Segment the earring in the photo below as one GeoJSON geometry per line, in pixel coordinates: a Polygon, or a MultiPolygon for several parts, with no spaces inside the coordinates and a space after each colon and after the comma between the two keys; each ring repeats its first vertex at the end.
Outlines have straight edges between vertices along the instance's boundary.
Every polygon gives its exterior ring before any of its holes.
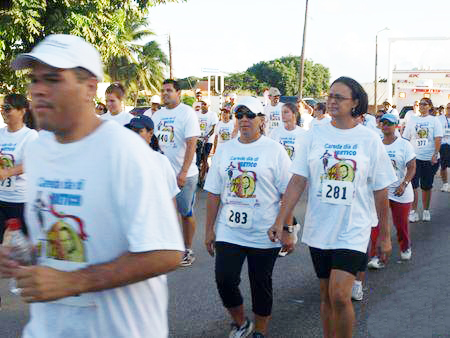
{"type": "Polygon", "coordinates": [[[356,112],[355,107],[353,107],[351,111],[351,113],[353,116],[356,112]]]}

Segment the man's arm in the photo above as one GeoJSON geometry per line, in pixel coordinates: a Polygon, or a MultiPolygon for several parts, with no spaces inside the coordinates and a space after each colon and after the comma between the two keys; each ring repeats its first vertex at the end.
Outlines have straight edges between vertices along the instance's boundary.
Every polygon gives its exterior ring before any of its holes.
{"type": "Polygon", "coordinates": [[[177,183],[180,188],[184,186],[185,185],[186,177],[188,171],[191,164],[193,160],[196,149],[197,141],[197,137],[195,136],[186,139],[186,149],[184,159],[184,161],[181,169],[177,176],[177,183]]]}
{"type": "Polygon", "coordinates": [[[25,301],[30,302],[36,302],[49,301],[71,296],[75,296],[84,293],[105,290],[122,286],[138,282],[164,274],[177,268],[182,258],[182,252],[171,250],[158,250],[154,251],[139,253],[126,253],[111,262],[107,263],[93,265],[83,269],[70,272],[66,272],[43,266],[30,266],[17,268],[13,274],[17,281],[18,287],[22,289],[21,294],[25,301]]]}
{"type": "Polygon", "coordinates": [[[215,194],[208,192],[207,201],[207,208],[205,230],[205,245],[208,252],[211,256],[214,256],[215,244],[215,224],[220,204],[220,194],[215,194]]]}

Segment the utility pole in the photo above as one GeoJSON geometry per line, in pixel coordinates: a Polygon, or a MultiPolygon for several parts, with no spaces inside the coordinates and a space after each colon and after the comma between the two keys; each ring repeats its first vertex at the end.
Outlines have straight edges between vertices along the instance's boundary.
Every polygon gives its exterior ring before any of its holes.
{"type": "Polygon", "coordinates": [[[169,78],[172,79],[173,79],[173,75],[172,58],[172,53],[171,38],[170,33],[168,38],[169,50],[169,61],[170,73],[169,78]]]}
{"type": "Polygon", "coordinates": [[[387,27],[381,30],[376,33],[375,50],[375,71],[374,90],[374,114],[376,115],[378,110],[377,107],[378,107],[377,98],[377,89],[378,77],[377,73],[378,53],[378,44],[377,40],[378,36],[379,33],[390,29],[387,27]]]}
{"type": "Polygon", "coordinates": [[[308,0],[306,0],[305,17],[304,22],[303,39],[301,57],[299,74],[300,72],[299,87],[299,92],[298,96],[300,100],[302,99],[303,89],[304,70],[304,66],[305,46],[306,36],[307,20],[308,4],[308,0]]]}

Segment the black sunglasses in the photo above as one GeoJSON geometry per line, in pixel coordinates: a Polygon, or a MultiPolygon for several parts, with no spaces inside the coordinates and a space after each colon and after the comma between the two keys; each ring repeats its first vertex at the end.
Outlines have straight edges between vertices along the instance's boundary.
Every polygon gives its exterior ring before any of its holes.
{"type": "Polygon", "coordinates": [[[252,119],[256,118],[257,115],[254,113],[250,111],[248,111],[244,112],[240,111],[235,113],[235,117],[239,120],[242,119],[245,115],[248,119],[252,119]]]}
{"type": "Polygon", "coordinates": [[[5,104],[2,106],[2,110],[6,112],[8,112],[13,109],[13,106],[9,104],[5,104]]]}

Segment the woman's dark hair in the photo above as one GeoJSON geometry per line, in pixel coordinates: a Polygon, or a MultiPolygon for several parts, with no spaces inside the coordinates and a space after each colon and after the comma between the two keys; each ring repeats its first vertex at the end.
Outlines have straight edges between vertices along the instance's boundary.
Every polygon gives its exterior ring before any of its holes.
{"type": "Polygon", "coordinates": [[[351,89],[352,95],[352,100],[358,100],[358,105],[352,111],[352,116],[355,117],[359,115],[367,113],[368,107],[368,98],[367,94],[362,86],[355,80],[351,78],[347,77],[340,77],[334,81],[331,86],[337,83],[341,83],[345,85],[351,89]]]}
{"type": "Polygon", "coordinates": [[[5,104],[9,104],[13,107],[17,109],[25,109],[25,113],[23,119],[24,122],[27,127],[32,129],[36,129],[36,125],[35,120],[32,114],[31,113],[29,102],[25,96],[20,94],[12,93],[11,94],[7,94],[4,98],[4,102],[5,104]]]}
{"type": "Polygon", "coordinates": [[[106,90],[106,94],[114,94],[121,100],[123,99],[126,93],[125,89],[123,85],[117,82],[110,85],[106,90]]]}
{"type": "Polygon", "coordinates": [[[150,142],[150,146],[153,150],[158,152],[163,153],[163,152],[160,147],[159,144],[158,138],[153,134],[150,142]]]}
{"type": "Polygon", "coordinates": [[[316,106],[318,111],[319,111],[323,114],[325,114],[326,110],[326,104],[322,102],[317,102],[315,106],[316,106]]]}
{"type": "Polygon", "coordinates": [[[301,122],[301,115],[298,109],[297,105],[291,102],[287,102],[282,106],[287,108],[295,115],[296,121],[296,125],[300,126],[301,122]]]}
{"type": "Polygon", "coordinates": [[[432,101],[430,98],[422,97],[424,98],[421,98],[419,103],[423,101],[424,101],[429,105],[430,105],[429,113],[431,114],[434,108],[432,101]]]}

